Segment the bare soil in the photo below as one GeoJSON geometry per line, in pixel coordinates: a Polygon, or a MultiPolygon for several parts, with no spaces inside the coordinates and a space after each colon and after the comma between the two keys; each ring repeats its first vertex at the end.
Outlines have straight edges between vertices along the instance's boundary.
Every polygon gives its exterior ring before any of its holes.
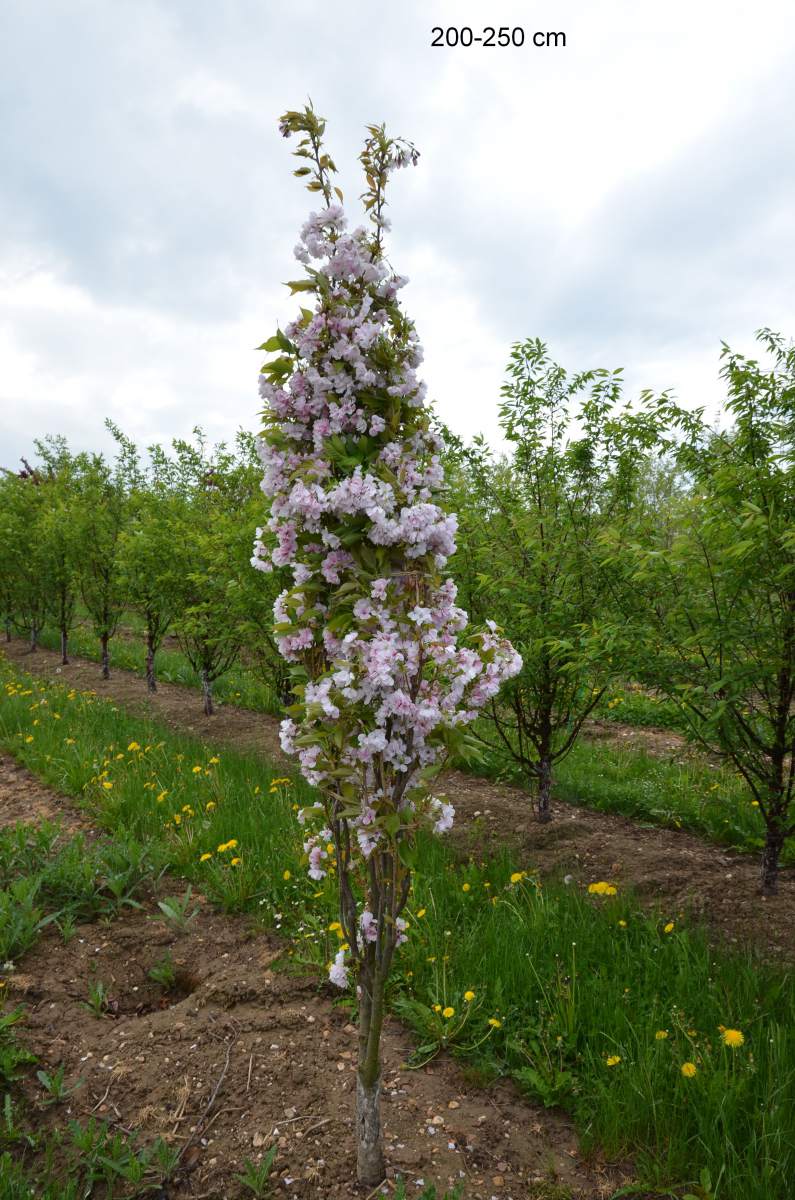
{"type": "MultiPolygon", "coordinates": [[[[534,821],[528,794],[521,789],[450,770],[441,779],[439,788],[458,811],[452,839],[462,852],[479,856],[493,849],[509,846],[525,869],[537,869],[542,876],[571,877],[572,887],[603,879],[634,889],[641,901],[671,916],[687,913],[703,918],[719,940],[731,946],[750,945],[771,958],[795,959],[795,868],[783,869],[778,896],[765,898],[758,894],[758,864],[754,856],[731,852],[689,833],[650,826],[617,815],[601,813],[559,801],[552,804],[553,820],[545,826],[534,821]]],[[[178,685],[160,684],[154,697],[147,694],[144,681],[130,672],[114,671],[110,681],[102,681],[98,664],[78,659],[61,668],[58,655],[42,649],[31,655],[20,640],[2,647],[10,660],[34,674],[96,691],[131,709],[162,720],[172,727],[211,741],[261,753],[273,761],[289,765],[278,744],[278,721],[272,717],[226,704],[211,718],[203,716],[198,692],[178,685]]],[[[682,741],[675,733],[643,730],[643,735],[656,734],[675,754],[682,741]]]]}
{"type": "MultiPolygon", "coordinates": [[[[38,1129],[93,1115],[148,1141],[159,1135],[183,1151],[179,1172],[165,1194],[171,1200],[237,1200],[246,1194],[235,1179],[247,1158],[256,1163],[275,1142],[279,1147],[273,1174],[275,1194],[329,1200],[364,1195],[354,1187],[353,1122],[356,1040],[346,1007],[334,1003],[326,985],[290,969],[283,943],[252,928],[244,919],[218,915],[199,897],[200,911],[186,932],[175,932],[163,922],[154,902],[111,923],[80,926],[68,943],[49,930],[9,980],[9,990],[28,1010],[23,1037],[45,1071],[64,1065],[68,1084],[83,1082],[65,1107],[38,1108],[38,1129]],[[166,994],[147,974],[168,953],[176,966],[177,988],[166,994]],[[100,980],[108,987],[108,1014],[97,1017],[85,1005],[91,980],[100,980]]],[[[545,1200],[553,1196],[589,1200],[609,1196],[627,1178],[623,1171],[581,1158],[571,1123],[562,1115],[528,1104],[510,1083],[475,1087],[452,1059],[443,1056],[419,1072],[406,1069],[412,1038],[397,1022],[388,1021],[384,1035],[383,1109],[390,1178],[402,1173],[415,1195],[422,1180],[444,1188],[463,1181],[467,1200],[545,1200]]],[[[40,784],[32,774],[0,756],[0,821],[60,819],[77,829],[84,821],[68,800],[40,784]],[[20,813],[20,796],[34,798],[26,813],[20,813]]],[[[24,1085],[32,1110],[42,1098],[34,1077],[24,1085]]]]}

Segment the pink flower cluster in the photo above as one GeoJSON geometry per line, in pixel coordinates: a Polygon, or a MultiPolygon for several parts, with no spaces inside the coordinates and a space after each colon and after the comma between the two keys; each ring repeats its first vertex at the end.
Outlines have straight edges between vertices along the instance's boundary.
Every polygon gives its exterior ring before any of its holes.
{"type": "MultiPolygon", "coordinates": [[[[439,437],[430,427],[424,387],[415,374],[423,356],[413,327],[395,301],[405,280],[391,274],[363,228],[348,235],[341,206],[333,205],[307,220],[295,255],[309,268],[318,303],[284,331],[294,347],[293,370],[283,383],[261,376],[260,391],[266,403],[267,431],[259,447],[264,471],[262,489],[272,503],[266,531],[258,530],[252,562],[255,568],[290,567],[294,584],[280,595],[274,607],[276,637],[283,657],[306,671],[299,712],[282,723],[283,750],[298,756],[303,776],[327,798],[303,816],[325,825],[304,842],[312,879],[324,877],[330,819],[344,801],[347,825],[364,861],[380,846],[424,822],[440,833],[451,827],[454,809],[427,793],[431,769],[442,764],[453,731],[469,723],[522,663],[517,653],[493,626],[466,636],[467,616],[456,604],[456,587],[442,572],[455,547],[456,520],[434,501],[443,480],[439,437]]],[[[363,911],[357,936],[364,942],[371,938],[373,914],[363,911]]],[[[348,977],[340,954],[330,973],[337,983],[348,977]]]]}

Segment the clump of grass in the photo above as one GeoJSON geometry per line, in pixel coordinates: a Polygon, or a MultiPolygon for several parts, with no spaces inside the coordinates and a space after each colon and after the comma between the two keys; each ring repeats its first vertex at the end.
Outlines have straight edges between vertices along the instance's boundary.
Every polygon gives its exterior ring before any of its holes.
{"type": "Polygon", "coordinates": [[[177,983],[177,970],[171,954],[167,953],[149,970],[148,977],[166,993],[174,990],[177,983]]]}

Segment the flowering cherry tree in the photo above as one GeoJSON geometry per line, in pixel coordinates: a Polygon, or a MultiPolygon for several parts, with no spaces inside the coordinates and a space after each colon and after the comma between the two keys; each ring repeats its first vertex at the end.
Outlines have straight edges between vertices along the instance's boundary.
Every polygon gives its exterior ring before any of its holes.
{"type": "Polygon", "coordinates": [[[317,803],[301,812],[309,874],[320,881],[336,862],[343,942],[329,971],[332,982],[344,989],[353,975],[359,1003],[357,1095],[357,1162],[359,1182],[373,1186],[384,1178],[380,1109],[380,1047],[385,985],[396,948],[408,937],[403,913],[409,893],[416,833],[424,826],[440,833],[450,829],[455,811],[431,794],[432,781],[452,749],[461,748],[466,726],[522,662],[491,621],[485,630],[467,633],[467,616],[456,604],[456,586],[443,570],[455,548],[456,520],[435,502],[443,480],[439,439],[431,427],[423,383],[415,375],[423,356],[415,330],[396,299],[407,279],[395,274],[384,257],[386,183],[393,169],[415,164],[419,155],[409,142],[388,137],[383,126],[370,126],[360,158],[367,184],[362,199],[371,226],[348,231],[340,190],[331,184],[336,168],[322,145],[325,123],[311,108],[281,117],[282,135],[299,134],[297,172],[324,203],[305,223],[295,253],[306,275],[289,285],[293,293],[312,293],[315,303],[260,348],[273,355],[261,370],[260,391],[266,406],[261,447],[264,493],[272,501],[267,530],[258,530],[252,563],[260,570],[289,567],[294,583],[276,599],[274,627],[281,655],[292,665],[295,702],[281,728],[282,747],[298,758],[304,777],[319,790],[317,803]]]}

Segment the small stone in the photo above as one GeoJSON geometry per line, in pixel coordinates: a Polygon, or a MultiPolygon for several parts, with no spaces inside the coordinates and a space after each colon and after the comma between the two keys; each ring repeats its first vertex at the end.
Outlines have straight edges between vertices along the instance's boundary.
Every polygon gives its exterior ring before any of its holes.
{"type": "Polygon", "coordinates": [[[452,1100],[448,1102],[447,1108],[451,1110],[457,1110],[460,1106],[459,1102],[455,1100],[452,1100]]]}

